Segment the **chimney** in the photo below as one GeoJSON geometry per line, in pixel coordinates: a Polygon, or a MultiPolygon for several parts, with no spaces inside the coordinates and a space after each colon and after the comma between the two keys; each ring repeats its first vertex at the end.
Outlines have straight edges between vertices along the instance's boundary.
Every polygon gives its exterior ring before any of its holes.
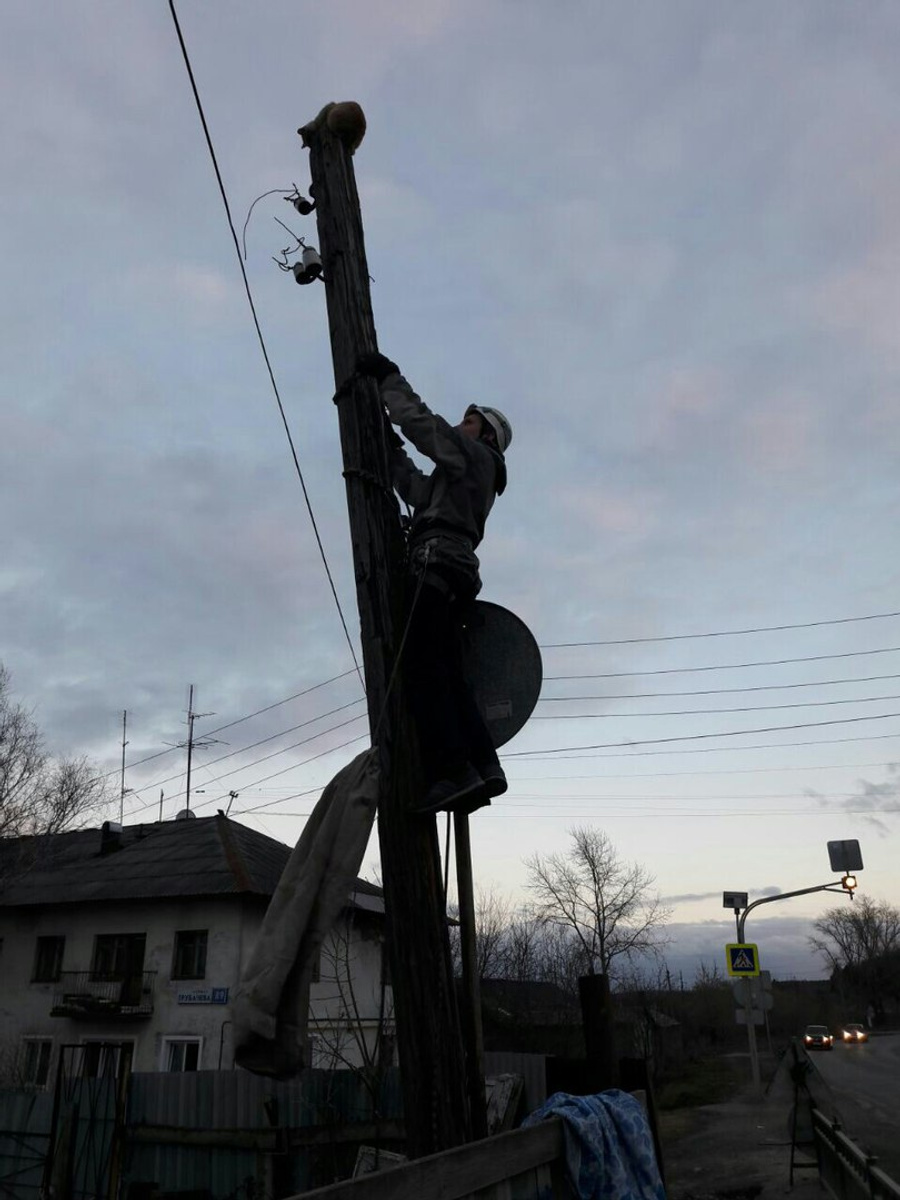
{"type": "Polygon", "coordinates": [[[100,852],[101,856],[109,854],[122,848],[123,826],[117,822],[105,821],[101,828],[101,837],[100,852]]]}

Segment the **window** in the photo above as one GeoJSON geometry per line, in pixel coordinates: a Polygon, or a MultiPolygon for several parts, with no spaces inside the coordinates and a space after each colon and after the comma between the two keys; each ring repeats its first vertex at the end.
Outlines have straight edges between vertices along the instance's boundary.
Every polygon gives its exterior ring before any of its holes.
{"type": "Polygon", "coordinates": [[[22,1083],[27,1086],[43,1088],[47,1085],[52,1048],[52,1039],[25,1038],[23,1045],[22,1072],[22,1083]]]}
{"type": "Polygon", "coordinates": [[[169,1038],[164,1040],[163,1069],[170,1072],[192,1072],[199,1070],[199,1063],[201,1043],[200,1039],[182,1038],[169,1038]]]}
{"type": "Polygon", "coordinates": [[[32,977],[32,982],[56,982],[60,980],[65,943],[65,938],[60,936],[42,936],[37,938],[35,959],[32,977]]]}
{"type": "Polygon", "coordinates": [[[206,975],[207,939],[208,930],[176,931],[172,971],[171,978],[176,979],[204,979],[206,975]]]}
{"type": "Polygon", "coordinates": [[[327,1069],[333,1065],[333,1057],[329,1052],[326,1040],[322,1035],[309,1035],[308,1040],[310,1059],[310,1065],[315,1069],[327,1069]]]}
{"type": "Polygon", "coordinates": [[[115,1043],[89,1039],[83,1042],[82,1075],[86,1078],[108,1078],[117,1076],[122,1062],[122,1054],[127,1055],[129,1067],[133,1056],[134,1042],[115,1043]]]}
{"type": "Polygon", "coordinates": [[[92,969],[93,979],[101,981],[116,981],[129,979],[142,974],[146,934],[105,934],[96,936],[92,969]]]}

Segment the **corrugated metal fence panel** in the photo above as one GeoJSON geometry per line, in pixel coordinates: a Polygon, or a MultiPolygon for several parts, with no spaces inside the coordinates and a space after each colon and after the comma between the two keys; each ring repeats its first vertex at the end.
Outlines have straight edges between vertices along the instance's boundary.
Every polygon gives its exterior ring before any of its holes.
{"type": "Polygon", "coordinates": [[[11,1196],[25,1198],[37,1197],[42,1181],[52,1116],[53,1098],[50,1094],[18,1091],[0,1091],[0,1196],[11,1196]]]}
{"type": "MultiPolygon", "coordinates": [[[[76,1198],[105,1194],[109,1171],[115,1108],[114,1079],[78,1079],[69,1083],[57,1125],[57,1145],[60,1156],[60,1170],[68,1174],[67,1162],[71,1164],[72,1196],[76,1198]]],[[[0,1196],[24,1200],[37,1196],[42,1184],[49,1147],[54,1099],[50,1092],[7,1091],[0,1093],[0,1196]]]]}
{"type": "MultiPolygon", "coordinates": [[[[262,1104],[268,1098],[278,1099],[280,1124],[289,1128],[327,1123],[324,1118],[338,1116],[340,1124],[371,1119],[372,1107],[362,1079],[355,1071],[307,1070],[292,1081],[275,1081],[243,1071],[207,1071],[176,1073],[135,1073],[131,1078],[128,1112],[128,1124],[168,1125],[194,1129],[266,1129],[270,1126],[262,1104]]],[[[392,1068],[387,1072],[378,1108],[383,1117],[395,1119],[402,1115],[402,1100],[398,1069],[392,1068]]]]}
{"type": "MultiPolygon", "coordinates": [[[[345,1124],[372,1120],[373,1110],[361,1077],[352,1071],[309,1070],[292,1082],[271,1081],[245,1072],[143,1073],[132,1076],[126,1124],[170,1127],[182,1130],[269,1130],[263,1102],[270,1097],[278,1101],[278,1125],[291,1129],[313,1126],[336,1129],[345,1124]]],[[[247,1180],[261,1177],[261,1159],[256,1150],[227,1145],[214,1147],[140,1142],[127,1136],[123,1168],[124,1195],[130,1182],[156,1182],[163,1192],[207,1190],[218,1198],[242,1198],[248,1193],[247,1180]]],[[[53,1103],[52,1093],[0,1092],[0,1195],[22,1200],[35,1200],[40,1190],[49,1140],[53,1103]]],[[[112,1091],[95,1080],[76,1081],[68,1103],[78,1103],[79,1114],[74,1147],[76,1195],[91,1194],[96,1183],[106,1178],[112,1123],[112,1091]]],[[[384,1082],[377,1113],[386,1121],[403,1117],[399,1072],[392,1068],[384,1082]]],[[[298,1149],[291,1154],[296,1189],[307,1186],[311,1154],[298,1149]]]]}
{"type": "MultiPolygon", "coordinates": [[[[348,1123],[373,1120],[372,1105],[360,1076],[354,1071],[308,1070],[292,1081],[274,1081],[245,1072],[137,1073],[132,1076],[128,1109],[128,1126],[161,1126],[193,1131],[252,1130],[268,1131],[271,1127],[263,1103],[269,1099],[277,1101],[279,1126],[290,1129],[314,1126],[336,1129],[348,1123]]],[[[124,1171],[125,1182],[158,1183],[161,1192],[208,1189],[215,1198],[242,1198],[249,1193],[247,1181],[260,1177],[262,1162],[257,1150],[228,1146],[208,1147],[139,1142],[129,1136],[124,1171]]],[[[399,1119],[403,1113],[398,1070],[389,1070],[377,1109],[382,1119],[399,1119]]],[[[295,1150],[291,1156],[295,1188],[309,1187],[309,1153],[295,1150]]]]}
{"type": "Polygon", "coordinates": [[[511,1052],[486,1051],[484,1055],[485,1074],[489,1077],[500,1074],[517,1074],[523,1077],[527,1110],[533,1113],[547,1098],[546,1069],[546,1055],[511,1052]]]}

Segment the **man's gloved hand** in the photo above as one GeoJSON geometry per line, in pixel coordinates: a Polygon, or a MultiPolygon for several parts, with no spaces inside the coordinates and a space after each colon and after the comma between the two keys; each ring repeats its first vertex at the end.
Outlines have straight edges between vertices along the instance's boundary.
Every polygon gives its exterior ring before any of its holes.
{"type": "Polygon", "coordinates": [[[355,369],[358,374],[374,377],[380,384],[388,375],[401,372],[397,364],[378,352],[373,353],[363,354],[358,357],[355,364],[355,369]]]}

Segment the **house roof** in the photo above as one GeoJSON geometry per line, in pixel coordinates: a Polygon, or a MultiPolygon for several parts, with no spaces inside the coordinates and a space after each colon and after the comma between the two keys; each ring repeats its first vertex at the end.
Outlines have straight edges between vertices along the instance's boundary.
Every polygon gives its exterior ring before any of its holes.
{"type": "MultiPolygon", "coordinates": [[[[178,820],[123,827],[116,848],[101,849],[105,831],[90,829],[48,836],[0,840],[0,908],[108,901],[232,895],[271,897],[291,853],[291,847],[220,815],[210,817],[178,820]]],[[[380,888],[357,879],[356,891],[367,910],[383,896],[380,888]]]]}

